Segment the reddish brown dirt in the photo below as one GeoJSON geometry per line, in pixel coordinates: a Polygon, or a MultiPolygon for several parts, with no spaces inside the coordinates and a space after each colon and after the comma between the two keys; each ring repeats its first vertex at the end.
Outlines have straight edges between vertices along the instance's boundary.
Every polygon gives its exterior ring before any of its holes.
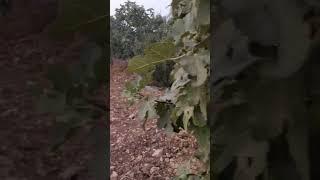
{"type": "Polygon", "coordinates": [[[196,149],[196,143],[194,138],[190,135],[184,132],[174,135],[166,134],[164,131],[157,128],[155,121],[150,121],[146,126],[146,130],[144,131],[141,126],[141,122],[136,116],[140,102],[137,101],[133,106],[130,106],[125,97],[121,96],[124,89],[125,82],[131,81],[134,77],[125,71],[125,65],[116,63],[111,68],[111,100],[110,124],[111,134],[110,144],[111,150],[111,180],[129,180],[166,179],[170,179],[177,174],[177,169],[187,161],[191,160],[193,168],[196,170],[200,168],[199,161],[192,157],[196,149]]]}

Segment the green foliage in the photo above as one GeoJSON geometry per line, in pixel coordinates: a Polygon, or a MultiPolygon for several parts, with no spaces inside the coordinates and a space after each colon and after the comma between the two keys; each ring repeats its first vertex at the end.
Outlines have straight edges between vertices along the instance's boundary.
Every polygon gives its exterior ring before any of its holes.
{"type": "MultiPolygon", "coordinates": [[[[194,131],[198,140],[200,146],[199,151],[201,155],[199,156],[204,162],[208,164],[209,171],[209,142],[210,133],[207,127],[207,106],[209,98],[207,82],[208,84],[210,58],[208,39],[210,34],[209,29],[209,0],[198,0],[190,1],[174,0],[172,4],[174,20],[171,32],[171,35],[174,40],[173,44],[168,44],[168,42],[155,44],[145,51],[144,56],[135,57],[129,60],[128,70],[144,75],[143,74],[154,71],[155,65],[169,61],[176,62],[171,73],[173,82],[164,95],[157,99],[150,99],[142,107],[142,111],[141,119],[147,119],[150,111],[153,116],[154,108],[159,116],[158,122],[158,126],[172,131],[174,127],[182,125],[183,129],[194,131]]],[[[195,178],[199,175],[190,175],[184,172],[179,179],[195,178]]],[[[209,178],[208,171],[199,176],[209,178]]]]}
{"type": "Polygon", "coordinates": [[[90,43],[83,47],[83,53],[79,62],[68,67],[68,66],[56,64],[49,66],[47,76],[52,85],[51,89],[44,91],[40,95],[36,107],[39,112],[52,114],[56,117],[57,125],[57,132],[52,146],[53,150],[59,147],[66,139],[75,128],[83,124],[89,123],[92,120],[104,114],[106,109],[103,100],[102,104],[93,100],[92,97],[96,92],[96,90],[107,83],[105,77],[108,72],[107,69],[107,63],[105,59],[105,54],[102,48],[95,43],[90,43]]]}
{"type": "Polygon", "coordinates": [[[123,96],[126,97],[126,98],[131,105],[139,99],[140,99],[139,92],[145,85],[146,83],[150,81],[151,80],[145,79],[143,79],[142,76],[139,76],[133,80],[128,82],[125,84],[125,88],[123,92],[122,93],[123,96]]]}
{"type": "MultiPolygon", "coordinates": [[[[54,126],[52,136],[50,150],[53,151],[59,150],[60,146],[73,137],[73,135],[84,128],[90,130],[87,135],[92,137],[99,141],[104,138],[104,130],[99,127],[93,128],[101,117],[107,115],[106,109],[105,98],[95,99],[100,90],[108,84],[107,80],[109,74],[107,54],[108,40],[109,14],[107,14],[107,1],[103,1],[95,0],[91,1],[79,0],[58,0],[58,15],[55,21],[49,27],[49,34],[52,38],[62,40],[74,40],[74,35],[79,33],[87,39],[87,46],[83,47],[81,57],[75,64],[67,65],[68,61],[58,65],[49,65],[47,77],[52,84],[52,88],[43,91],[40,95],[38,105],[38,110],[43,113],[48,113],[54,116],[56,121],[53,125],[54,126]]],[[[105,171],[100,159],[94,161],[92,172],[95,172],[95,179],[101,179],[105,171]]],[[[105,144],[97,143],[98,154],[104,155],[107,150],[105,144]]]]}
{"type": "Polygon", "coordinates": [[[128,71],[130,72],[134,72],[138,73],[142,75],[154,70],[156,65],[162,63],[166,61],[173,60],[172,56],[173,57],[175,52],[175,48],[173,43],[171,42],[158,42],[160,43],[155,43],[146,48],[143,56],[136,56],[129,60],[128,67],[128,71]]]}
{"type": "Polygon", "coordinates": [[[212,169],[218,179],[233,179],[237,180],[248,179],[297,179],[306,180],[312,178],[310,165],[313,158],[310,154],[309,146],[309,105],[305,101],[306,96],[313,97],[305,91],[313,91],[305,80],[313,77],[309,74],[308,58],[310,50],[310,38],[307,33],[309,26],[304,20],[304,16],[306,3],[288,0],[280,1],[268,1],[262,2],[247,0],[238,2],[225,0],[216,5],[216,9],[220,9],[225,16],[223,20],[215,30],[214,38],[212,40],[214,64],[211,93],[214,98],[211,107],[213,112],[210,116],[212,142],[211,146],[215,155],[211,161],[214,165],[212,169]],[[229,166],[234,166],[235,170],[230,170],[229,166]]]}
{"type": "Polygon", "coordinates": [[[157,115],[156,110],[154,106],[155,106],[156,102],[155,103],[156,98],[151,98],[147,97],[145,101],[145,103],[143,103],[143,104],[140,108],[138,114],[138,118],[142,120],[143,122],[143,127],[145,127],[146,120],[148,119],[152,119],[157,117],[157,115]]]}
{"type": "Polygon", "coordinates": [[[142,6],[137,5],[135,2],[127,1],[118,8],[114,16],[111,16],[110,22],[111,28],[111,37],[110,41],[111,47],[111,57],[116,58],[125,59],[133,57],[135,55],[139,55],[143,54],[143,49],[149,45],[149,44],[157,42],[161,40],[167,35],[168,27],[166,19],[160,15],[155,15],[153,9],[146,9],[142,6]]]}
{"type": "Polygon", "coordinates": [[[156,65],[154,72],[152,74],[152,79],[155,81],[154,85],[162,87],[170,87],[172,83],[172,77],[171,79],[170,74],[174,67],[174,61],[167,61],[167,62],[160,64],[156,65]]]}
{"type": "Polygon", "coordinates": [[[145,85],[151,84],[154,80],[158,83],[162,83],[167,85],[171,83],[169,79],[170,73],[168,70],[172,70],[172,66],[173,66],[172,62],[180,57],[173,57],[175,53],[175,47],[172,41],[163,41],[161,42],[155,43],[148,46],[144,51],[144,55],[140,55],[136,56],[129,60],[128,65],[128,71],[136,73],[143,77],[144,86],[145,85]],[[164,74],[158,74],[158,78],[154,78],[160,71],[164,74]],[[169,61],[171,62],[171,66],[168,67],[169,61]]]}
{"type": "Polygon", "coordinates": [[[188,162],[184,164],[177,169],[177,174],[179,174],[179,176],[173,179],[176,180],[205,180],[209,178],[207,176],[207,178],[200,175],[197,175],[190,172],[190,161],[188,161],[188,162]]]}

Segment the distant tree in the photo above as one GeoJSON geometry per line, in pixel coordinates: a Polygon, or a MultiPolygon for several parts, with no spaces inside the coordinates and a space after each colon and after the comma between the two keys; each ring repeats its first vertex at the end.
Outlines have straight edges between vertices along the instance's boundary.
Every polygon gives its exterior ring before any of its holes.
{"type": "Polygon", "coordinates": [[[143,53],[143,49],[149,44],[159,41],[166,36],[168,29],[166,18],[158,14],[156,15],[153,9],[145,9],[144,6],[137,5],[135,2],[127,1],[114,11],[116,11],[115,15],[110,17],[111,37],[111,55],[115,58],[126,59],[143,53]]]}

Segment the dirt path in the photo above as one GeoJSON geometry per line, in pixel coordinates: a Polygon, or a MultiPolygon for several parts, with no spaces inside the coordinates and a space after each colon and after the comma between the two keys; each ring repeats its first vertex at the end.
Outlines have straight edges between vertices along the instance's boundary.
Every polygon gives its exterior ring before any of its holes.
{"type": "MultiPolygon", "coordinates": [[[[112,180],[129,180],[166,179],[171,179],[177,172],[177,170],[185,160],[191,160],[193,165],[197,166],[199,162],[195,158],[191,158],[193,155],[196,148],[196,144],[194,138],[184,132],[177,135],[170,136],[163,131],[158,129],[154,121],[147,123],[145,132],[141,127],[141,122],[136,116],[138,105],[129,106],[125,98],[121,96],[125,82],[134,78],[125,72],[125,68],[120,65],[115,64],[111,69],[111,93],[111,107],[110,120],[111,137],[110,141],[111,153],[111,172],[112,180]]],[[[200,167],[192,167],[196,169],[200,167]]]]}

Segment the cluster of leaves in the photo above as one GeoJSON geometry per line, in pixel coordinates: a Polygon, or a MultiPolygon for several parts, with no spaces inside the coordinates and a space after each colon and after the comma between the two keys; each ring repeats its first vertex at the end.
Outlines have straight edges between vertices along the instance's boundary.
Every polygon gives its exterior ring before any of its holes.
{"type": "Polygon", "coordinates": [[[90,1],[82,0],[58,0],[58,14],[55,20],[48,28],[50,37],[52,37],[56,40],[73,40],[74,34],[80,34],[88,39],[83,45],[80,56],[80,58],[77,62],[70,64],[70,61],[57,64],[48,65],[47,79],[51,82],[52,87],[42,90],[39,95],[39,101],[37,104],[38,110],[43,113],[48,113],[54,116],[56,121],[52,139],[52,151],[59,150],[60,145],[64,144],[68,140],[80,129],[86,128],[90,130],[87,135],[96,141],[98,150],[96,153],[98,158],[92,159],[93,167],[91,171],[96,173],[96,179],[102,179],[105,175],[105,163],[104,158],[106,154],[107,148],[106,144],[98,143],[104,138],[105,131],[96,126],[97,122],[101,117],[106,115],[107,106],[104,99],[99,92],[107,83],[109,71],[107,58],[108,52],[107,47],[109,34],[107,33],[109,24],[109,14],[107,14],[107,1],[94,0],[90,1]],[[100,95],[99,99],[96,98],[100,95]]]}
{"type": "MultiPolygon", "coordinates": [[[[191,1],[183,0],[173,0],[171,5],[172,7],[173,21],[171,33],[172,41],[165,41],[153,44],[146,49],[143,56],[137,56],[129,60],[128,70],[139,74],[143,77],[148,77],[155,70],[156,65],[170,61],[175,62],[174,67],[171,74],[173,81],[172,85],[166,91],[164,95],[158,98],[148,98],[142,107],[139,116],[144,121],[150,118],[158,117],[158,126],[172,132],[176,126],[180,126],[187,130],[193,131],[198,140],[200,146],[199,150],[201,155],[199,157],[206,163],[209,171],[209,150],[210,142],[209,138],[210,134],[207,124],[207,105],[209,100],[208,87],[210,59],[209,45],[210,31],[210,0],[195,0],[191,1]]],[[[196,178],[200,179],[209,178],[209,172],[207,171],[200,176],[189,174],[182,175],[183,179],[196,178]]]]}
{"type": "Polygon", "coordinates": [[[152,84],[159,87],[170,87],[172,83],[172,77],[171,79],[170,74],[173,68],[175,63],[172,61],[168,61],[162,64],[156,65],[156,67],[154,73],[152,74],[152,78],[155,82],[152,84]]]}
{"type": "Polygon", "coordinates": [[[212,104],[210,117],[212,142],[212,148],[215,155],[211,161],[214,165],[213,170],[216,179],[233,179],[237,180],[258,179],[268,180],[273,179],[310,179],[308,140],[308,112],[306,108],[304,79],[306,79],[303,69],[310,50],[310,40],[307,32],[309,26],[304,20],[304,14],[311,9],[313,3],[304,3],[293,0],[286,0],[280,1],[276,0],[266,1],[242,0],[237,2],[224,0],[215,5],[217,9],[223,10],[224,21],[216,28],[212,42],[213,50],[213,66],[211,96],[214,97],[212,104]]]}
{"type": "Polygon", "coordinates": [[[105,53],[103,49],[95,43],[88,43],[83,49],[80,62],[69,66],[61,64],[53,64],[48,66],[47,78],[51,83],[52,86],[48,89],[44,89],[39,95],[39,98],[36,107],[40,113],[48,113],[55,116],[56,122],[56,133],[53,138],[52,145],[53,151],[57,148],[69,138],[71,137],[73,131],[79,127],[83,127],[83,125],[89,125],[95,119],[105,115],[106,107],[104,100],[97,101],[94,96],[100,88],[106,84],[107,64],[105,57],[105,53]]]}
{"type": "Polygon", "coordinates": [[[142,54],[145,47],[151,43],[158,42],[166,36],[168,29],[168,23],[165,17],[160,16],[155,14],[153,9],[146,9],[142,6],[137,5],[135,2],[128,1],[121,5],[121,7],[117,9],[115,15],[110,17],[111,35],[110,39],[111,51],[111,57],[121,59],[125,59],[133,57],[135,55],[142,54]]]}
{"type": "Polygon", "coordinates": [[[37,95],[39,96],[37,106],[39,113],[48,113],[54,116],[56,120],[55,127],[56,132],[53,136],[52,143],[53,150],[57,149],[63,143],[70,138],[77,128],[88,124],[105,113],[106,107],[104,100],[98,101],[93,97],[98,89],[107,84],[107,74],[108,74],[105,44],[106,44],[107,36],[106,32],[107,28],[106,2],[99,1],[95,0],[90,2],[82,0],[62,0],[58,2],[58,13],[55,20],[48,28],[50,37],[61,39],[72,36],[75,33],[81,33],[89,39],[82,48],[79,61],[68,65],[64,62],[57,64],[48,64],[47,74],[47,78],[50,82],[52,86],[47,89],[42,89],[37,95]]]}
{"type": "Polygon", "coordinates": [[[130,81],[125,84],[125,88],[122,94],[128,101],[131,105],[139,99],[141,98],[140,94],[139,93],[141,89],[146,86],[149,81],[150,83],[150,79],[144,79],[140,76],[136,76],[138,77],[133,80],[134,81],[130,81]]]}

